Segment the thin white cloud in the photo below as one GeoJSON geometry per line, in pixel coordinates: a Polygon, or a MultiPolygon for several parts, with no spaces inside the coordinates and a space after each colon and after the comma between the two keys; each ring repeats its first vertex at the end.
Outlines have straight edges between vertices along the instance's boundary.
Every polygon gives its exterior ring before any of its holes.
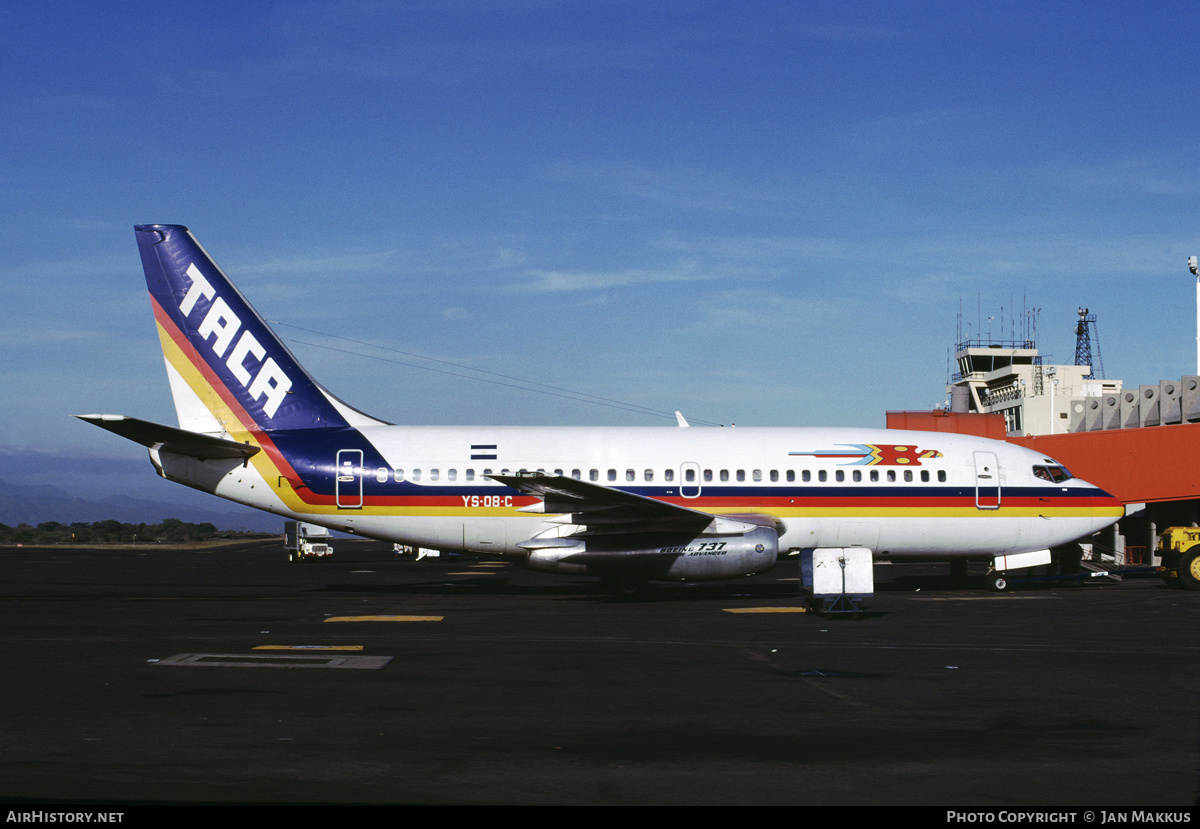
{"type": "Polygon", "coordinates": [[[749,181],[712,168],[684,167],[656,167],[626,163],[612,163],[595,160],[560,160],[547,164],[541,173],[547,181],[586,186],[605,193],[650,204],[717,215],[738,214],[768,215],[777,213],[783,208],[793,209],[812,204],[813,196],[791,183],[786,185],[749,181]]]}
{"type": "Polygon", "coordinates": [[[700,282],[715,279],[714,274],[685,271],[634,270],[606,273],[531,270],[526,273],[532,280],[518,285],[518,289],[545,293],[556,292],[593,291],[658,283],[681,282],[700,282]]]}
{"type": "Polygon", "coordinates": [[[257,262],[238,265],[237,270],[239,274],[260,275],[307,275],[316,274],[323,275],[352,272],[377,271],[391,266],[396,261],[396,253],[393,249],[373,252],[328,256],[277,258],[257,262]]]}

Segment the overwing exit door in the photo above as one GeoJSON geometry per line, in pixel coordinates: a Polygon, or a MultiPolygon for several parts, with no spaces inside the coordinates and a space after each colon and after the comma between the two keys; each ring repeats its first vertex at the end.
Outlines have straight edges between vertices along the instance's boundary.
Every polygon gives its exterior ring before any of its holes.
{"type": "Polygon", "coordinates": [[[700,468],[698,463],[694,462],[686,462],[681,465],[680,472],[679,492],[682,497],[687,498],[695,498],[699,497],[701,491],[700,468]]]}

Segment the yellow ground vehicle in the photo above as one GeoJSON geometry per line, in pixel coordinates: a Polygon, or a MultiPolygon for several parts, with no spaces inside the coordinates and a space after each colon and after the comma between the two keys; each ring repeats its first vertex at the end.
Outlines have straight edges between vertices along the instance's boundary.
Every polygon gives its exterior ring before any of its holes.
{"type": "Polygon", "coordinates": [[[1200,527],[1170,527],[1161,534],[1159,551],[1168,581],[1180,587],[1193,590],[1200,590],[1200,527]]]}

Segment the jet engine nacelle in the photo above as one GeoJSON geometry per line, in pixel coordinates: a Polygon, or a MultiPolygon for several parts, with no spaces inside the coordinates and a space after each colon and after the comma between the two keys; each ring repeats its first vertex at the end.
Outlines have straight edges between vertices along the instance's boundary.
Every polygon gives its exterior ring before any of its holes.
{"type": "Polygon", "coordinates": [[[701,536],[684,545],[660,548],[656,553],[662,557],[675,556],[664,578],[696,581],[731,578],[768,571],[774,567],[778,553],[778,535],[773,528],[758,527],[746,533],[734,536],[701,536]]]}
{"type": "Polygon", "coordinates": [[[768,571],[775,565],[778,553],[778,533],[772,527],[756,527],[742,534],[703,535],[682,543],[640,549],[615,551],[588,549],[585,541],[579,540],[574,545],[531,550],[525,563],[529,568],[545,572],[571,574],[604,575],[621,572],[647,579],[701,581],[733,578],[768,571]]]}

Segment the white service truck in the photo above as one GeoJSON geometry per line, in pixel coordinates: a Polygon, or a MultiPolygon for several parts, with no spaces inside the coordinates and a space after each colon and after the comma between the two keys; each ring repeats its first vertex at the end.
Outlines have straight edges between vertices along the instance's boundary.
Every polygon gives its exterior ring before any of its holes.
{"type": "Polygon", "coordinates": [[[299,561],[332,557],[333,549],[329,542],[330,537],[328,528],[295,520],[287,520],[285,524],[285,548],[288,552],[289,561],[299,561]]]}

